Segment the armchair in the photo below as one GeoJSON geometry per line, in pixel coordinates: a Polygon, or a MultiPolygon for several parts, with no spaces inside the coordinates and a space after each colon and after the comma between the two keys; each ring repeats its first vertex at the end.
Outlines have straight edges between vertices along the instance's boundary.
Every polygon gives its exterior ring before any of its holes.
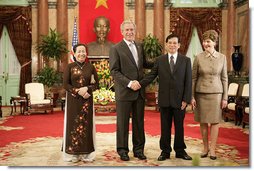
{"type": "Polygon", "coordinates": [[[242,127],[245,128],[245,125],[248,124],[249,124],[249,84],[245,84],[243,88],[242,94],[243,104],[243,108],[242,110],[243,112],[242,125],[243,123],[242,127]]]}
{"type": "Polygon", "coordinates": [[[53,99],[49,98],[45,98],[44,85],[41,83],[29,83],[25,84],[25,92],[27,96],[27,111],[29,115],[31,112],[32,111],[45,111],[45,114],[49,109],[52,113],[53,111],[53,99]]]}
{"type": "Polygon", "coordinates": [[[223,110],[223,117],[225,122],[226,122],[230,119],[235,120],[235,125],[237,125],[238,119],[237,121],[236,112],[236,100],[239,87],[239,84],[235,83],[231,83],[229,84],[228,93],[228,103],[227,108],[223,110]]]}

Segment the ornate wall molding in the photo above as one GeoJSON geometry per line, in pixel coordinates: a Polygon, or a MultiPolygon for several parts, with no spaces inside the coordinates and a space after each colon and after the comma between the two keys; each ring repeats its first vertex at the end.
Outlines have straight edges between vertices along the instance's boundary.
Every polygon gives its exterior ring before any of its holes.
{"type": "Polygon", "coordinates": [[[226,9],[228,6],[228,0],[222,0],[221,3],[218,4],[218,8],[219,7],[223,9],[226,9]]]}
{"type": "Polygon", "coordinates": [[[237,7],[237,8],[246,4],[247,2],[248,4],[248,0],[236,0],[234,3],[235,7],[237,7]]]}
{"type": "MultiPolygon", "coordinates": [[[[130,9],[134,9],[135,7],[135,0],[128,0],[130,1],[126,2],[126,6],[130,9]]],[[[164,8],[167,9],[171,7],[172,5],[171,1],[170,3],[171,0],[164,0],[164,8]]],[[[145,3],[146,10],[147,9],[153,9],[154,7],[154,3],[149,2],[145,3]]]]}
{"type": "MultiPolygon", "coordinates": [[[[72,9],[76,7],[75,6],[79,3],[75,2],[75,0],[68,0],[67,5],[68,3],[68,9],[72,9]]],[[[56,9],[56,6],[57,2],[55,1],[52,1],[48,2],[48,5],[49,9],[56,9]]],[[[37,8],[37,0],[28,0],[28,2],[32,7],[33,8],[37,8]]]]}

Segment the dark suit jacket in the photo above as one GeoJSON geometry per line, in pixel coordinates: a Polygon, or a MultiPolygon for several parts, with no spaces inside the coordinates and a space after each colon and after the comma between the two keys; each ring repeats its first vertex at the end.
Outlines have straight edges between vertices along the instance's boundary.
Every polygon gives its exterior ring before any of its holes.
{"type": "Polygon", "coordinates": [[[139,65],[137,66],[135,62],[134,58],[128,46],[125,42],[123,39],[122,41],[115,45],[110,49],[109,57],[110,69],[111,74],[113,77],[115,82],[114,85],[116,97],[116,100],[124,100],[128,101],[137,99],[140,92],[143,99],[144,97],[145,90],[146,89],[142,88],[138,91],[134,91],[127,87],[130,81],[133,80],[139,80],[143,79],[143,67],[151,67],[152,65],[147,63],[143,54],[143,47],[139,44],[135,42],[136,47],[137,49],[139,61],[139,65]]]}
{"type": "Polygon", "coordinates": [[[168,54],[165,54],[158,57],[156,61],[154,66],[149,74],[145,76],[143,80],[140,83],[142,87],[147,85],[151,82],[158,76],[159,78],[158,106],[162,107],[169,107],[180,108],[181,106],[181,102],[184,101],[188,103],[190,103],[191,97],[192,84],[191,63],[190,58],[187,57],[182,55],[178,54],[176,64],[175,64],[173,73],[171,73],[168,57],[168,54]]]}

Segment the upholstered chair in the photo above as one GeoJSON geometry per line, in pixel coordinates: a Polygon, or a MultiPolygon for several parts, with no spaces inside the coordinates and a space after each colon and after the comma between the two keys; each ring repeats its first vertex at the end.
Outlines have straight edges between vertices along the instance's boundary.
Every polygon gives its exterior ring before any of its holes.
{"type": "Polygon", "coordinates": [[[52,112],[53,112],[53,99],[52,99],[49,97],[46,98],[46,95],[44,89],[44,85],[41,83],[29,83],[25,84],[25,92],[27,96],[27,111],[29,115],[32,111],[36,112],[40,111],[44,111],[46,114],[48,110],[52,112]]]}
{"type": "Polygon", "coordinates": [[[242,109],[243,113],[242,124],[243,128],[245,128],[245,125],[248,124],[249,124],[249,110],[250,112],[249,105],[249,84],[245,84],[243,88],[242,94],[243,104],[243,111],[242,109]]]}
{"type": "Polygon", "coordinates": [[[238,121],[236,115],[236,100],[238,92],[239,86],[239,84],[235,83],[231,83],[229,84],[228,93],[228,103],[227,108],[223,110],[223,115],[225,123],[226,122],[230,119],[235,121],[236,126],[238,121]]]}

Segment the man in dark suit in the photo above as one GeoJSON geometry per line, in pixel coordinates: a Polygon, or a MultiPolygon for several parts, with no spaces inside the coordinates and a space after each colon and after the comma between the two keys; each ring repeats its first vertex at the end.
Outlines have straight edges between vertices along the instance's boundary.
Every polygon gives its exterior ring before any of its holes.
{"type": "Polygon", "coordinates": [[[161,129],[160,148],[162,151],[157,160],[162,161],[170,158],[170,152],[172,151],[171,144],[171,132],[172,122],[174,119],[175,133],[174,144],[173,148],[176,153],[176,158],[181,158],[187,160],[193,160],[185,151],[186,146],[184,140],[184,122],[185,112],[187,105],[191,100],[191,89],[192,83],[191,72],[191,62],[189,58],[178,53],[178,49],[180,48],[180,41],[178,36],[171,34],[166,39],[166,49],[168,53],[164,55],[159,56],[156,61],[150,73],[144,77],[144,79],[139,83],[143,87],[147,85],[151,82],[158,76],[159,81],[158,104],[160,108],[161,122],[161,129]]]}
{"type": "Polygon", "coordinates": [[[147,63],[143,54],[143,50],[142,46],[134,41],[136,28],[135,24],[131,21],[124,21],[121,25],[121,32],[123,36],[123,40],[117,44],[112,47],[109,54],[110,72],[114,79],[114,84],[116,99],[117,127],[117,151],[120,156],[120,160],[127,161],[129,160],[128,152],[129,152],[128,144],[129,128],[129,120],[131,115],[132,121],[132,134],[133,150],[134,156],[141,160],[145,160],[147,158],[144,154],[145,139],[144,126],[144,110],[145,100],[144,102],[145,89],[140,87],[138,81],[143,78],[143,67],[153,67],[147,63]]]}

